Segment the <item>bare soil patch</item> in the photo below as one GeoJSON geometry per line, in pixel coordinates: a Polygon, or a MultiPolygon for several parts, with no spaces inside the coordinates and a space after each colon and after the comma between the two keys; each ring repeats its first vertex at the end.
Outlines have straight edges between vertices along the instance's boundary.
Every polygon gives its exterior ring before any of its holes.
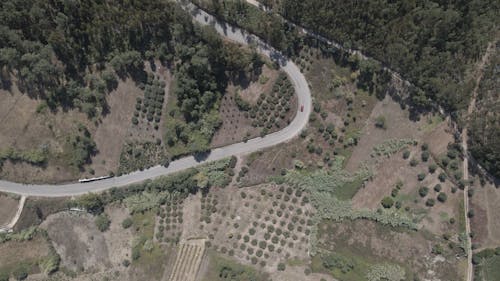
{"type": "Polygon", "coordinates": [[[95,271],[101,271],[111,266],[109,255],[109,251],[103,234],[95,227],[94,219],[91,215],[84,213],[77,213],[63,212],[48,217],[41,226],[47,230],[57,252],[61,256],[62,266],[74,272],[95,271]]]}
{"type": "Polygon", "coordinates": [[[19,199],[18,201],[11,196],[5,195],[4,194],[0,194],[0,227],[9,223],[16,213],[17,208],[19,199]]]}

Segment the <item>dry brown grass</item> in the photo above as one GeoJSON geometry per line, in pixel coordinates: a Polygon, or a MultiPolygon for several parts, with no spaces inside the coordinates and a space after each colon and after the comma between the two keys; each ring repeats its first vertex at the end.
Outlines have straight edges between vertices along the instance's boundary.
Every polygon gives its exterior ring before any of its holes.
{"type": "Polygon", "coordinates": [[[418,130],[420,125],[419,122],[414,122],[409,119],[409,112],[401,109],[400,105],[387,96],[384,100],[377,103],[374,108],[361,131],[361,138],[357,145],[354,149],[350,158],[346,165],[346,169],[351,172],[355,171],[362,162],[371,159],[370,154],[375,146],[381,144],[385,141],[391,139],[398,139],[407,138],[420,139],[423,134],[422,132],[418,130]],[[385,117],[387,129],[380,129],[375,126],[375,121],[378,116],[383,116],[385,117]]]}
{"type": "Polygon", "coordinates": [[[18,204],[18,200],[15,199],[9,196],[2,194],[0,194],[0,226],[2,226],[8,224],[11,220],[15,214],[17,209],[18,204]]]}
{"type": "Polygon", "coordinates": [[[474,234],[473,243],[477,243],[480,248],[494,248],[500,246],[500,216],[498,215],[500,212],[500,189],[489,183],[488,183],[482,188],[476,180],[473,188],[475,192],[471,199],[472,208],[470,209],[474,210],[474,216],[471,220],[471,227],[474,234]]]}
{"type": "Polygon", "coordinates": [[[40,235],[36,235],[32,240],[20,242],[13,241],[9,241],[4,243],[0,243],[0,270],[4,270],[8,272],[15,268],[18,265],[22,263],[32,266],[29,271],[31,272],[35,272],[39,269],[36,265],[39,260],[47,256],[49,252],[49,246],[46,240],[40,235]]]}

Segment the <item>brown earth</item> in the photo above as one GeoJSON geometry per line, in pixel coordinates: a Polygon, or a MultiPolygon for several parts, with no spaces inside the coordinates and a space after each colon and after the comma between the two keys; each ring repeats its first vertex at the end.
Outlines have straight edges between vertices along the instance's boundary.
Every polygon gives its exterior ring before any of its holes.
{"type": "Polygon", "coordinates": [[[18,204],[18,200],[10,196],[2,194],[0,194],[0,227],[9,223],[16,213],[17,208],[18,204]]]}

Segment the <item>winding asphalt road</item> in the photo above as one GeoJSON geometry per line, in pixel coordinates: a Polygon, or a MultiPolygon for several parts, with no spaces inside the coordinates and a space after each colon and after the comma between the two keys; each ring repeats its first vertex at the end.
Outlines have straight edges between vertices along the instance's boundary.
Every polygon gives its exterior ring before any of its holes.
{"type": "Polygon", "coordinates": [[[161,176],[170,174],[208,162],[222,159],[234,155],[241,155],[250,153],[288,141],[298,135],[306,125],[311,111],[311,94],[306,79],[297,66],[290,60],[255,36],[247,33],[241,29],[233,27],[219,21],[212,16],[190,4],[183,4],[184,8],[191,12],[194,20],[203,25],[211,25],[223,36],[238,43],[255,46],[259,53],[279,62],[282,70],[286,72],[291,80],[298,98],[298,106],[296,118],[283,130],[261,137],[249,140],[245,143],[238,143],[219,148],[213,149],[206,159],[198,161],[192,156],[187,157],[172,161],[168,168],[157,166],[142,171],[138,171],[117,177],[86,183],[77,183],[57,185],[33,185],[17,183],[6,181],[0,181],[0,191],[12,193],[26,196],[59,197],[80,195],[90,192],[100,192],[115,187],[121,187],[161,176]],[[299,109],[303,105],[303,112],[299,109]]]}

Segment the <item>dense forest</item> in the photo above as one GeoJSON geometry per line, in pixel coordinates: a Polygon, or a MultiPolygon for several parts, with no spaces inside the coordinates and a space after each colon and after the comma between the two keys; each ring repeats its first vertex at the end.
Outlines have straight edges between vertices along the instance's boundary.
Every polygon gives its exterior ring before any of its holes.
{"type": "Polygon", "coordinates": [[[478,94],[478,98],[476,102],[477,107],[470,117],[469,143],[470,151],[477,161],[495,177],[500,178],[500,82],[500,43],[496,44],[495,52],[485,67],[483,77],[479,84],[478,94]]]}
{"type": "MultiPolygon", "coordinates": [[[[453,1],[431,0],[405,0],[401,1],[381,0],[341,1],[307,0],[283,0],[281,10],[285,17],[316,32],[340,42],[346,47],[359,49],[399,72],[422,90],[421,94],[437,102],[450,112],[466,107],[473,86],[465,77],[468,67],[481,57],[491,36],[499,22],[498,14],[500,2],[492,0],[453,1]]],[[[431,101],[424,99],[417,99],[424,106],[431,101]]]]}
{"type": "MultiPolygon", "coordinates": [[[[176,82],[173,91],[179,114],[165,138],[165,143],[173,144],[180,140],[191,152],[207,150],[215,129],[220,125],[217,115],[218,103],[225,89],[229,76],[256,71],[263,63],[256,54],[243,54],[239,48],[227,46],[211,28],[194,25],[189,15],[175,2],[166,0],[124,1],[112,0],[108,1],[20,0],[8,0],[0,2],[0,86],[8,91],[15,83],[23,93],[44,101],[45,105],[53,110],[69,108],[78,108],[90,118],[98,117],[109,110],[105,97],[118,85],[118,79],[132,78],[142,90],[147,88],[148,76],[144,70],[144,61],[159,61],[174,72],[176,82]]],[[[81,160],[89,158],[86,153],[76,161],[81,167],[81,160]]]]}
{"type": "Polygon", "coordinates": [[[2,72],[2,87],[8,89],[12,82],[16,82],[22,91],[32,96],[42,98],[53,109],[60,107],[78,107],[91,117],[96,114],[95,108],[106,109],[105,95],[116,82],[115,73],[105,69],[108,62],[120,76],[126,73],[141,74],[143,57],[147,54],[167,58],[173,51],[172,40],[174,39],[173,30],[178,30],[176,39],[181,43],[191,40],[184,29],[193,28],[189,20],[172,3],[165,1],[132,1],[118,5],[117,1],[58,1],[11,0],[0,3],[0,65],[2,72]]]}

